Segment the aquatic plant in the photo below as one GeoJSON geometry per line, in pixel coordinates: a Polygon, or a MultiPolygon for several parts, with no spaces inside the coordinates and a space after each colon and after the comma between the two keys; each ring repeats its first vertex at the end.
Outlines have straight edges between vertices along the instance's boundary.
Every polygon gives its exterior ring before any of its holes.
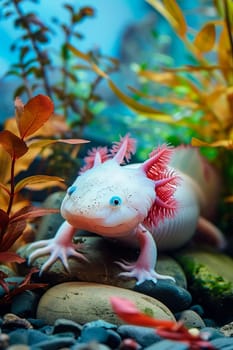
{"type": "MultiPolygon", "coordinates": [[[[79,32],[79,27],[80,23],[95,16],[94,8],[88,6],[84,6],[77,9],[68,1],[63,5],[64,9],[64,19],[68,15],[68,19],[67,23],[62,19],[55,16],[45,24],[34,12],[27,11],[26,0],[0,0],[3,16],[7,21],[11,20],[18,34],[18,38],[12,43],[11,48],[17,60],[10,68],[6,75],[16,76],[19,80],[19,85],[14,92],[14,97],[24,94],[29,99],[35,94],[42,91],[56,103],[56,109],[57,113],[61,113],[72,128],[72,133],[79,137],[82,135],[83,130],[103,108],[105,104],[103,100],[99,95],[97,88],[103,78],[85,66],[76,62],[74,64],[72,51],[68,49],[69,44],[79,45],[79,41],[83,38],[83,34],[79,32]],[[51,40],[57,36],[60,38],[60,45],[55,49],[51,49],[50,44],[51,40]]],[[[102,55],[100,51],[93,49],[86,54],[93,59],[92,60],[100,65],[103,64],[108,74],[118,68],[118,61],[102,55]]],[[[38,5],[41,1],[31,0],[29,1],[38,5]]]]}
{"type": "MultiPolygon", "coordinates": [[[[53,103],[48,96],[38,95],[31,99],[24,105],[18,97],[15,101],[16,118],[10,123],[7,121],[6,129],[0,132],[0,159],[1,163],[0,178],[0,263],[20,263],[24,261],[12,248],[15,243],[23,234],[27,226],[27,221],[46,214],[58,211],[53,209],[45,209],[32,205],[29,200],[22,195],[22,191],[26,188],[31,189],[41,189],[48,188],[52,186],[59,186],[64,188],[63,179],[55,176],[39,175],[24,176],[20,179],[17,177],[22,171],[27,170],[29,166],[42,150],[45,147],[57,142],[72,144],[78,144],[85,143],[85,140],[77,139],[49,139],[41,138],[40,130],[43,126],[52,116],[54,108],[53,103]]],[[[0,277],[0,283],[6,290],[6,285],[4,282],[5,276],[3,272],[0,277]]]]}
{"type": "Polygon", "coordinates": [[[202,333],[196,329],[189,329],[185,327],[181,321],[176,322],[171,320],[159,320],[139,311],[134,304],[129,300],[124,298],[116,297],[111,297],[110,301],[112,306],[113,311],[117,314],[119,318],[128,323],[139,326],[150,327],[155,328],[155,333],[163,338],[188,344],[190,350],[210,349],[213,350],[216,348],[208,341],[208,334],[202,333]]]}

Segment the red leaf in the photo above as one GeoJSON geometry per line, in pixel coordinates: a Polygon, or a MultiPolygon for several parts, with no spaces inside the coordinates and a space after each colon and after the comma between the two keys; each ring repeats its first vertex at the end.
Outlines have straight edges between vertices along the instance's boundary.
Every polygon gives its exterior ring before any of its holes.
{"type": "Polygon", "coordinates": [[[28,101],[28,102],[22,109],[22,103],[18,102],[21,100],[16,99],[15,103],[16,113],[16,119],[19,131],[22,139],[33,134],[34,133],[43,126],[44,123],[49,119],[52,114],[54,110],[54,106],[52,100],[48,97],[44,95],[37,95],[28,101]]]}
{"type": "Polygon", "coordinates": [[[177,323],[173,321],[169,320],[158,320],[140,312],[132,302],[124,298],[116,297],[111,297],[110,301],[114,312],[124,321],[131,324],[143,326],[154,327],[163,327],[172,328],[177,325],[177,323]]]}
{"type": "Polygon", "coordinates": [[[4,234],[2,242],[0,247],[0,251],[3,252],[8,251],[16,241],[22,234],[26,226],[26,220],[20,220],[15,222],[11,222],[11,219],[8,225],[8,228],[5,234],[4,234]]]}
{"type": "Polygon", "coordinates": [[[0,132],[0,143],[8,154],[13,158],[17,158],[15,159],[22,157],[28,150],[26,143],[17,136],[11,132],[7,130],[4,130],[0,132]]]}
{"type": "Polygon", "coordinates": [[[9,263],[15,262],[20,263],[24,262],[25,260],[26,259],[22,258],[17,254],[13,252],[0,252],[0,262],[9,263]]]}
{"type": "Polygon", "coordinates": [[[53,213],[57,213],[59,211],[58,209],[42,208],[37,207],[33,206],[26,206],[18,211],[12,215],[10,219],[10,223],[14,223],[23,220],[30,219],[42,216],[53,213]]]}

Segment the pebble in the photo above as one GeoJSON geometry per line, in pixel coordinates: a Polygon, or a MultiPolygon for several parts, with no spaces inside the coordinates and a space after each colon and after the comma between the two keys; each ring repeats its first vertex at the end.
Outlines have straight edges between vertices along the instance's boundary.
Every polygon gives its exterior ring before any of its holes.
{"type": "Polygon", "coordinates": [[[53,334],[57,334],[61,333],[70,332],[76,337],[80,336],[82,330],[82,326],[79,324],[71,320],[58,318],[54,323],[53,334]]]}
{"type": "Polygon", "coordinates": [[[94,341],[107,345],[114,349],[118,347],[120,345],[121,339],[120,335],[115,332],[110,330],[106,330],[105,328],[99,327],[86,327],[82,330],[80,338],[77,340],[81,343],[88,343],[94,341]]]}
{"type": "Polygon", "coordinates": [[[28,290],[27,290],[13,298],[11,305],[11,313],[15,314],[21,317],[35,317],[37,305],[39,300],[39,296],[35,292],[28,290]]]}
{"type": "Polygon", "coordinates": [[[225,325],[220,328],[221,332],[226,336],[233,337],[233,321],[225,325]]]}
{"type": "Polygon", "coordinates": [[[211,344],[217,349],[226,350],[233,350],[233,338],[227,337],[221,337],[213,340],[211,340],[211,344]]]}
{"type": "Polygon", "coordinates": [[[179,320],[183,320],[182,321],[187,328],[195,328],[200,329],[206,326],[203,320],[199,315],[199,314],[192,310],[184,310],[181,314],[179,320]]]}
{"type": "Polygon", "coordinates": [[[129,325],[120,325],[118,329],[118,333],[120,334],[123,339],[130,339],[130,338],[134,339],[137,343],[143,347],[149,346],[150,345],[162,339],[158,336],[153,328],[129,325]]]}
{"type": "Polygon", "coordinates": [[[47,290],[40,300],[38,306],[37,313],[37,317],[45,320],[49,324],[53,324],[58,317],[69,319],[81,324],[102,318],[109,323],[122,324],[122,322],[112,311],[110,303],[110,297],[116,295],[120,297],[124,297],[135,303],[140,310],[149,310],[151,314],[160,319],[168,319],[173,320],[175,319],[171,311],[166,306],[156,299],[126,289],[94,283],[76,282],[69,282],[57,285],[47,290]]]}
{"type": "Polygon", "coordinates": [[[188,350],[190,349],[188,345],[184,343],[180,342],[176,342],[168,340],[163,340],[157,343],[156,343],[144,348],[144,350],[188,350]]]}
{"type": "Polygon", "coordinates": [[[222,337],[224,337],[224,335],[219,329],[211,327],[205,327],[201,329],[200,333],[205,334],[209,335],[208,336],[208,339],[211,340],[222,337]]]}
{"type": "Polygon", "coordinates": [[[192,301],[192,297],[190,293],[185,289],[179,286],[172,281],[166,280],[160,280],[155,284],[151,281],[145,281],[144,283],[134,286],[134,290],[143,294],[145,294],[155,298],[159,300],[163,303],[173,312],[177,312],[185,309],[189,307],[192,301]]]}
{"type": "Polygon", "coordinates": [[[50,338],[50,336],[43,334],[41,331],[32,329],[18,329],[8,333],[8,334],[10,338],[10,344],[12,345],[17,344],[32,345],[37,344],[41,342],[48,341],[50,338]]]}

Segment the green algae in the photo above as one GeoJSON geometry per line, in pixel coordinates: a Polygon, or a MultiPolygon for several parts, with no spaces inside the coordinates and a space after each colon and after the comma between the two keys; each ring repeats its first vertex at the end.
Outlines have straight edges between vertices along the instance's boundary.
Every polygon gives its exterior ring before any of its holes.
{"type": "Polygon", "coordinates": [[[202,250],[184,250],[176,254],[176,259],[181,265],[186,275],[188,282],[188,287],[196,302],[200,303],[218,317],[218,316],[223,314],[227,317],[233,308],[233,259],[225,254],[202,250]]]}

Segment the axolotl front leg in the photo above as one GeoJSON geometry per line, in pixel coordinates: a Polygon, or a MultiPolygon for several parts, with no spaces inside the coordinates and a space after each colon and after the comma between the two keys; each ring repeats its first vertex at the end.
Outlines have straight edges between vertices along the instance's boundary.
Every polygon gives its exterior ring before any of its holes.
{"type": "Polygon", "coordinates": [[[135,263],[130,263],[124,260],[117,262],[116,263],[126,272],[122,272],[118,275],[128,277],[133,277],[137,279],[137,284],[143,283],[146,280],[152,280],[155,284],[160,279],[169,279],[175,282],[174,278],[170,276],[160,274],[155,271],[155,268],[157,260],[157,249],[155,241],[152,236],[150,232],[141,224],[139,224],[135,231],[136,237],[139,243],[140,249],[140,253],[138,258],[135,263]]]}
{"type": "Polygon", "coordinates": [[[49,269],[50,266],[58,259],[60,259],[64,266],[67,271],[69,271],[68,257],[72,256],[76,258],[81,259],[85,261],[89,261],[83,254],[78,252],[77,249],[80,247],[78,245],[73,243],[73,237],[77,229],[72,226],[66,221],[61,225],[54,238],[46,240],[42,240],[35,242],[30,245],[30,249],[37,249],[32,253],[30,254],[29,259],[29,264],[31,264],[36,258],[49,254],[51,255],[41,268],[40,274],[49,269]]]}
{"type": "MultiPolygon", "coordinates": [[[[116,263],[126,272],[122,272],[118,275],[127,277],[136,278],[138,285],[146,280],[151,280],[156,284],[158,279],[168,279],[175,281],[173,277],[159,274],[155,271],[155,267],[157,259],[157,251],[156,244],[150,232],[140,223],[135,230],[135,238],[138,240],[140,248],[140,253],[136,262],[132,263],[122,260],[116,263]]],[[[41,268],[40,274],[49,269],[57,259],[60,259],[67,271],[69,271],[68,257],[73,257],[87,261],[89,260],[81,253],[77,252],[78,245],[74,244],[72,240],[77,228],[73,228],[66,220],[60,227],[56,234],[56,236],[52,239],[35,242],[30,245],[30,249],[37,249],[32,253],[30,255],[29,260],[29,264],[39,257],[49,254],[51,255],[41,268]]]]}

